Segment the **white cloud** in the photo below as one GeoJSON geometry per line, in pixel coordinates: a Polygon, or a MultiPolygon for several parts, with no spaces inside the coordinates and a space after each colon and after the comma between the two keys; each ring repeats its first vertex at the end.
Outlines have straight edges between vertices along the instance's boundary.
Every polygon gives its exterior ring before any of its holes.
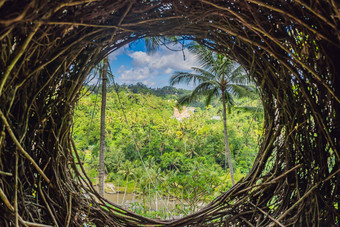
{"type": "Polygon", "coordinates": [[[118,56],[123,54],[123,53],[127,51],[128,46],[126,45],[122,47],[110,54],[109,53],[109,57],[108,55],[110,61],[113,60],[117,60],[117,58],[118,56]]]}
{"type": "Polygon", "coordinates": [[[163,71],[167,71],[167,73],[172,73],[175,71],[191,70],[191,67],[198,64],[196,64],[194,55],[185,49],[184,52],[184,56],[182,51],[173,51],[169,50],[164,47],[163,46],[160,50],[153,54],[148,54],[145,52],[139,51],[130,53],[129,55],[133,60],[132,64],[136,67],[143,66],[147,66],[152,69],[157,69],[163,71]],[[185,60],[183,59],[185,55],[185,60]]]}
{"type": "MultiPolygon", "coordinates": [[[[184,52],[184,57],[182,51],[173,51],[169,50],[165,47],[161,47],[158,51],[153,54],[149,54],[145,52],[139,51],[131,52],[127,54],[132,58],[132,64],[130,68],[127,68],[123,66],[120,67],[119,70],[120,77],[119,78],[120,82],[128,84],[134,83],[141,82],[149,86],[165,86],[169,84],[157,84],[157,80],[159,82],[161,77],[164,82],[166,76],[168,81],[171,75],[172,74],[177,71],[191,71],[191,67],[198,66],[194,55],[185,49],[184,52]]],[[[180,47],[176,46],[171,49],[180,49],[180,47]]]]}
{"type": "Polygon", "coordinates": [[[171,68],[167,68],[165,71],[165,73],[169,74],[173,72],[173,69],[171,68]]]}
{"type": "Polygon", "coordinates": [[[125,68],[125,66],[123,65],[121,65],[118,70],[118,73],[120,73],[124,72],[125,68]]]}
{"type": "Polygon", "coordinates": [[[154,82],[149,80],[145,80],[141,82],[143,83],[143,84],[149,87],[155,87],[157,85],[156,82],[154,82]]]}
{"type": "Polygon", "coordinates": [[[146,85],[150,87],[154,87],[156,84],[157,83],[153,81],[154,77],[149,68],[147,67],[140,67],[136,68],[133,68],[126,70],[123,71],[120,75],[119,81],[122,83],[129,84],[134,84],[138,82],[141,82],[146,85]]]}

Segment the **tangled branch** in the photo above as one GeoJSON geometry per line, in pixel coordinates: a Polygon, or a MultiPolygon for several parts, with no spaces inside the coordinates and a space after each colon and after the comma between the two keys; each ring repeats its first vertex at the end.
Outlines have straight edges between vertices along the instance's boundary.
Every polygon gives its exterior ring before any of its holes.
{"type": "Polygon", "coordinates": [[[79,226],[85,223],[92,223],[98,226],[135,226],[146,225],[173,226],[223,226],[231,225],[243,226],[294,225],[299,226],[334,225],[340,221],[340,170],[339,123],[340,103],[339,80],[340,68],[340,4],[333,0],[310,1],[306,0],[238,0],[189,0],[185,1],[169,0],[146,1],[142,0],[125,0],[105,1],[89,0],[75,1],[0,0],[0,188],[0,226],[11,226],[16,223],[26,226],[79,226]],[[149,219],[130,212],[100,197],[94,189],[84,170],[72,140],[73,109],[77,101],[84,81],[92,68],[108,54],[133,41],[145,37],[180,35],[206,46],[213,50],[227,55],[245,67],[261,89],[263,106],[265,110],[265,127],[260,150],[252,169],[247,176],[200,211],[180,219],[162,221],[149,219]]]}

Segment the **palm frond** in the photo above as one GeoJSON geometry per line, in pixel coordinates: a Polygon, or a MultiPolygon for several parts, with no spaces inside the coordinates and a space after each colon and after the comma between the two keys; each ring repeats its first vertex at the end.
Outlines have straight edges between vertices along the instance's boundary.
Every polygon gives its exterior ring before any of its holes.
{"type": "Polygon", "coordinates": [[[226,89],[228,94],[229,93],[234,96],[239,97],[253,97],[256,93],[256,89],[254,89],[254,87],[246,85],[240,84],[228,84],[227,89],[226,89]]]}
{"type": "Polygon", "coordinates": [[[216,86],[217,82],[215,81],[207,81],[200,83],[192,92],[193,94],[198,95],[205,95],[209,93],[209,91],[215,88],[216,88],[216,86]]]}
{"type": "Polygon", "coordinates": [[[239,107],[235,107],[235,109],[246,110],[244,111],[252,112],[256,112],[263,113],[264,111],[263,107],[261,106],[256,107],[254,106],[237,106],[239,107]]]}
{"type": "Polygon", "coordinates": [[[226,103],[228,106],[229,107],[236,105],[235,104],[235,102],[232,95],[228,92],[225,92],[225,97],[226,103]]]}
{"type": "Polygon", "coordinates": [[[213,97],[217,96],[221,97],[221,89],[225,89],[225,99],[229,112],[231,106],[235,105],[233,96],[243,97],[242,96],[253,96],[257,93],[255,87],[249,80],[249,78],[244,69],[237,63],[229,59],[224,55],[214,53],[207,48],[198,45],[198,44],[194,44],[189,47],[189,50],[194,54],[195,54],[202,68],[197,67],[193,67],[194,73],[178,72],[170,78],[170,84],[172,85],[184,82],[188,84],[191,82],[197,83],[197,86],[190,95],[181,98],[181,103],[189,103],[199,96],[206,96],[205,104],[208,105],[213,97]]]}
{"type": "Polygon", "coordinates": [[[146,51],[147,53],[151,53],[151,54],[155,52],[156,52],[156,51],[162,44],[161,40],[160,39],[162,38],[158,37],[146,37],[145,39],[145,43],[146,51]]]}
{"type": "Polygon", "coordinates": [[[155,51],[159,49],[159,47],[163,46],[170,50],[175,51],[183,51],[184,45],[184,44],[180,42],[180,38],[177,36],[164,36],[162,37],[147,37],[143,40],[145,40],[146,52],[149,53],[153,54],[155,51]],[[177,44],[181,44],[183,48],[179,49],[173,49],[172,47],[177,44]]]}
{"type": "Polygon", "coordinates": [[[199,45],[197,44],[193,44],[195,45],[191,45],[188,47],[189,51],[195,55],[200,65],[200,67],[210,70],[216,61],[215,56],[217,55],[211,51],[207,48],[199,45]]]}
{"type": "Polygon", "coordinates": [[[214,96],[217,97],[219,94],[219,89],[216,87],[213,88],[208,91],[207,92],[206,96],[207,96],[205,101],[205,105],[208,106],[211,102],[211,101],[214,96]]]}
{"type": "MultiPolygon", "coordinates": [[[[235,102],[232,95],[230,93],[226,92],[225,93],[225,99],[227,107],[228,114],[232,113],[231,112],[231,107],[235,106],[236,103],[235,102]]],[[[221,97],[220,96],[220,101],[223,102],[223,98],[221,97]]]]}
{"type": "Polygon", "coordinates": [[[228,77],[230,77],[229,76],[235,68],[235,62],[233,62],[224,55],[218,54],[217,56],[216,65],[215,67],[217,72],[220,72],[228,77]]]}
{"type": "Polygon", "coordinates": [[[170,85],[173,86],[177,84],[182,83],[182,82],[188,84],[191,82],[195,83],[193,84],[200,83],[207,80],[203,75],[196,74],[184,72],[175,72],[175,73],[170,79],[170,85]]]}
{"type": "Polygon", "coordinates": [[[217,77],[214,74],[204,69],[195,67],[192,67],[192,68],[195,72],[200,74],[205,77],[206,77],[206,80],[213,80],[217,77]]]}
{"type": "Polygon", "coordinates": [[[218,96],[219,92],[218,86],[217,88],[215,85],[216,81],[209,81],[199,84],[190,94],[180,97],[178,100],[178,104],[181,105],[186,105],[191,103],[196,100],[201,96],[206,96],[205,104],[208,105],[210,104],[212,97],[217,96],[218,96]]]}
{"type": "Polygon", "coordinates": [[[187,105],[191,103],[197,99],[199,97],[197,96],[196,96],[191,93],[192,94],[185,95],[181,97],[177,100],[178,105],[187,105]]]}
{"type": "Polygon", "coordinates": [[[236,66],[238,67],[236,67],[230,72],[229,81],[234,83],[245,84],[250,84],[250,78],[247,74],[243,67],[239,65],[236,66]]]}

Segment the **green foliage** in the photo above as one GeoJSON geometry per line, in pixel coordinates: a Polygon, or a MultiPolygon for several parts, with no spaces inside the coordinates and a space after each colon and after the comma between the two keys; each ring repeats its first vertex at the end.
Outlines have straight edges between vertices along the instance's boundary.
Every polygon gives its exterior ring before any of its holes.
{"type": "Polygon", "coordinates": [[[227,127],[227,120],[226,112],[231,113],[231,107],[235,105],[234,99],[237,97],[249,97],[254,96],[256,91],[244,69],[238,64],[229,59],[224,55],[212,52],[210,49],[202,46],[193,44],[189,49],[197,58],[201,66],[201,68],[192,67],[194,73],[182,72],[178,72],[170,78],[170,84],[173,85],[181,83],[185,83],[187,84],[192,83],[196,86],[191,93],[183,96],[178,99],[178,104],[181,105],[191,104],[195,100],[201,97],[205,97],[205,105],[207,106],[211,103],[212,99],[218,97],[222,101],[223,111],[223,117],[225,141],[225,159],[227,159],[233,185],[235,184],[234,169],[234,165],[231,156],[228,132],[227,127]]]}
{"type": "Polygon", "coordinates": [[[182,83],[188,84],[192,83],[196,86],[191,93],[182,96],[178,99],[179,104],[190,104],[199,97],[205,97],[205,104],[209,105],[214,97],[224,98],[226,103],[229,108],[235,104],[234,98],[237,97],[251,96],[255,91],[251,81],[243,68],[238,64],[229,59],[224,55],[215,53],[203,46],[193,44],[189,49],[197,58],[202,68],[192,67],[194,73],[184,72],[178,72],[170,78],[170,84],[174,85],[182,83]]]}
{"type": "MultiPolygon", "coordinates": [[[[197,107],[194,114],[190,118],[180,121],[173,117],[175,101],[179,96],[175,91],[169,98],[169,94],[155,95],[148,87],[143,94],[133,93],[128,86],[120,86],[119,93],[127,118],[147,171],[147,173],[139,157],[127,126],[116,95],[112,88],[107,95],[106,128],[106,144],[107,148],[105,159],[107,181],[112,182],[123,193],[125,189],[129,192],[135,192],[147,196],[154,196],[156,191],[166,197],[169,192],[172,198],[177,198],[187,205],[172,212],[191,212],[231,187],[231,182],[229,170],[225,168],[223,122],[212,118],[223,114],[217,99],[212,99],[212,104],[203,109],[197,107]],[[154,190],[153,184],[157,187],[154,190]]],[[[262,132],[262,123],[263,113],[258,110],[251,128],[249,128],[254,116],[254,111],[235,109],[228,117],[228,129],[230,136],[231,152],[234,157],[236,169],[235,174],[236,181],[240,179],[250,170],[258,149],[258,139],[262,132]]],[[[84,165],[91,179],[96,182],[98,162],[100,119],[99,102],[91,119],[96,98],[100,101],[100,95],[94,92],[80,100],[75,110],[73,129],[73,136],[77,147],[84,160],[84,165]]],[[[259,103],[257,99],[245,98],[237,98],[234,102],[251,107],[256,107],[259,103]]],[[[145,204],[134,203],[135,209],[144,215],[145,210],[145,204]]],[[[198,99],[198,103],[203,106],[203,102],[198,99]]]]}

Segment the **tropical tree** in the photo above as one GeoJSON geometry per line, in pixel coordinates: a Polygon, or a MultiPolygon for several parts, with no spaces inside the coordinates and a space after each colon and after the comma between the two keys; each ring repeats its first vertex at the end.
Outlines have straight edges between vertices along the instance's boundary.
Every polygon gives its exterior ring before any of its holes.
{"type": "Polygon", "coordinates": [[[117,173],[122,174],[123,174],[124,178],[126,182],[125,183],[125,189],[122,203],[124,206],[126,194],[127,193],[127,189],[129,181],[129,177],[134,175],[136,170],[135,166],[133,165],[135,164],[128,160],[127,160],[122,164],[121,168],[121,171],[117,173]]]}
{"type": "Polygon", "coordinates": [[[223,113],[225,152],[225,158],[228,162],[232,183],[233,186],[235,184],[233,167],[231,159],[230,150],[227,127],[227,118],[226,114],[234,104],[233,96],[239,96],[239,97],[251,94],[254,90],[244,69],[238,64],[229,59],[224,55],[215,53],[204,47],[197,45],[192,45],[190,51],[196,55],[201,67],[192,67],[194,73],[186,72],[178,72],[171,77],[170,84],[172,86],[183,82],[187,84],[192,83],[197,85],[190,94],[181,97],[178,101],[178,105],[183,105],[188,104],[196,100],[202,96],[206,96],[205,104],[209,105],[213,97],[217,97],[221,98],[223,109],[223,113]]]}
{"type": "Polygon", "coordinates": [[[108,62],[108,57],[105,57],[103,61],[103,66],[101,71],[102,83],[102,94],[101,113],[101,117],[100,124],[101,122],[100,137],[100,143],[99,164],[99,194],[104,197],[104,188],[105,168],[104,160],[105,158],[105,148],[106,150],[105,143],[105,119],[106,99],[106,86],[107,82],[108,62]]]}

